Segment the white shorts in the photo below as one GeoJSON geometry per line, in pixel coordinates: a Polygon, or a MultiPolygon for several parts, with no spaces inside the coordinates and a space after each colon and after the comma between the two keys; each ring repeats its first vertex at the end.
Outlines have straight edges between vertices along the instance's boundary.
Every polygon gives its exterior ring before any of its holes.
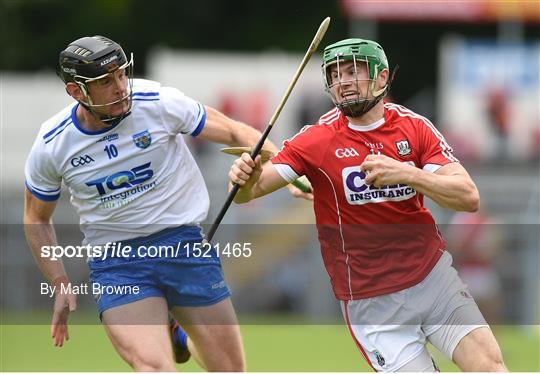
{"type": "Polygon", "coordinates": [[[466,286],[460,279],[452,265],[452,257],[446,250],[433,269],[423,281],[412,287],[391,294],[358,300],[346,301],[341,302],[342,311],[354,339],[364,357],[375,371],[399,371],[401,368],[414,371],[436,369],[426,348],[427,340],[431,343],[451,360],[454,349],[463,337],[472,331],[487,324],[466,286]],[[407,365],[414,363],[414,367],[407,365]]]}

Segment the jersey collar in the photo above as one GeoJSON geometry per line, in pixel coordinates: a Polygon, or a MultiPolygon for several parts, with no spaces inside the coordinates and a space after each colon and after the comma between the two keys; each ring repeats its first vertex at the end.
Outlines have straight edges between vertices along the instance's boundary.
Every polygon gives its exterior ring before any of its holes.
{"type": "Polygon", "coordinates": [[[367,125],[355,125],[349,122],[348,127],[356,131],[365,132],[374,130],[381,126],[385,123],[385,121],[384,117],[371,124],[367,125]]]}
{"type": "Polygon", "coordinates": [[[131,113],[132,112],[129,113],[121,120],[115,123],[109,127],[96,131],[90,131],[85,129],[81,126],[80,125],[77,119],[76,113],[77,109],[80,104],[76,103],[72,109],[71,114],[71,118],[76,128],[81,132],[86,135],[96,135],[104,133],[109,131],[116,127],[121,123],[123,119],[127,118],[131,113]]]}

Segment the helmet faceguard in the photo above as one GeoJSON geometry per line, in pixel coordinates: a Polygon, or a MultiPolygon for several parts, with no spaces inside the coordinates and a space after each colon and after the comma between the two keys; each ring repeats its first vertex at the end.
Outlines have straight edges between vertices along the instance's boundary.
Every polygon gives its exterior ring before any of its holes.
{"type": "Polygon", "coordinates": [[[120,45],[109,39],[101,36],[94,36],[90,37],[84,37],[69,44],[67,48],[60,53],[58,76],[66,83],[72,82],[78,85],[86,100],[78,102],[93,114],[96,118],[105,123],[116,123],[122,119],[130,113],[132,105],[133,67],[133,54],[130,55],[130,60],[128,61],[126,55],[120,45]],[[105,104],[94,104],[88,88],[88,83],[100,80],[106,77],[118,70],[124,70],[128,80],[127,93],[119,99],[105,104]],[[118,116],[112,116],[98,113],[96,109],[110,106],[128,99],[128,108],[125,112],[118,116]]]}
{"type": "Polygon", "coordinates": [[[372,41],[360,39],[347,39],[328,46],[324,49],[322,69],[325,86],[325,90],[329,93],[335,105],[348,117],[360,117],[374,107],[388,93],[390,84],[390,79],[384,87],[377,89],[376,82],[380,72],[385,69],[389,70],[388,61],[382,47],[378,44],[372,41]],[[342,80],[340,66],[347,61],[351,61],[354,69],[354,79],[350,80],[342,80]],[[340,85],[342,94],[346,90],[345,85],[354,87],[355,95],[349,95],[345,98],[341,99],[336,96],[334,88],[340,85]],[[358,73],[362,67],[360,65],[364,65],[367,72],[367,77],[361,79],[358,73]],[[359,89],[359,83],[368,81],[366,92],[362,94],[359,89]],[[331,69],[334,65],[337,70],[337,79],[331,77],[331,69]]]}

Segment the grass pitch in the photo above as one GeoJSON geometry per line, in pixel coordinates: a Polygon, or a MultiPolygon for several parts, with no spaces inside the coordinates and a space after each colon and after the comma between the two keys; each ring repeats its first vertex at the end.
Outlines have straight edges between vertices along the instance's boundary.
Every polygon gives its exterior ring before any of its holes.
{"type": "MultiPolygon", "coordinates": [[[[280,319],[274,316],[271,324],[253,324],[241,326],[246,353],[248,371],[362,371],[371,372],[351,338],[345,325],[287,325],[273,324],[280,319]]],[[[131,371],[130,367],[118,357],[101,326],[76,324],[70,326],[70,341],[61,348],[55,348],[49,335],[49,326],[42,324],[33,325],[3,324],[0,328],[0,371],[131,371]]],[[[493,329],[502,348],[506,363],[511,371],[540,371],[540,338],[538,326],[501,326],[493,329]]],[[[435,351],[434,356],[442,371],[458,371],[455,366],[435,351]]],[[[191,359],[187,364],[177,366],[179,371],[202,371],[191,359]]],[[[265,321],[261,316],[257,321],[265,321]]]]}

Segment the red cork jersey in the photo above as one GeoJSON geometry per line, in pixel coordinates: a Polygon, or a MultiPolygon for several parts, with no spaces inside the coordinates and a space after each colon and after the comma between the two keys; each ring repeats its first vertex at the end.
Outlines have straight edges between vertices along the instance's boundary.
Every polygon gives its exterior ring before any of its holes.
{"type": "Polygon", "coordinates": [[[381,154],[432,172],[446,164],[457,161],[445,139],[429,120],[399,105],[386,103],[384,107],[384,118],[369,126],[355,126],[336,108],[321,117],[316,125],[304,127],[297,135],[285,142],[283,149],[271,160],[281,176],[290,181],[305,174],[312,184],[314,195],[314,207],[322,256],[337,298],[343,300],[361,299],[395,292],[412,286],[423,280],[433,267],[443,252],[445,245],[431,214],[423,205],[423,196],[406,184],[398,184],[375,188],[364,183],[365,175],[359,167],[368,154],[381,154]]]}

